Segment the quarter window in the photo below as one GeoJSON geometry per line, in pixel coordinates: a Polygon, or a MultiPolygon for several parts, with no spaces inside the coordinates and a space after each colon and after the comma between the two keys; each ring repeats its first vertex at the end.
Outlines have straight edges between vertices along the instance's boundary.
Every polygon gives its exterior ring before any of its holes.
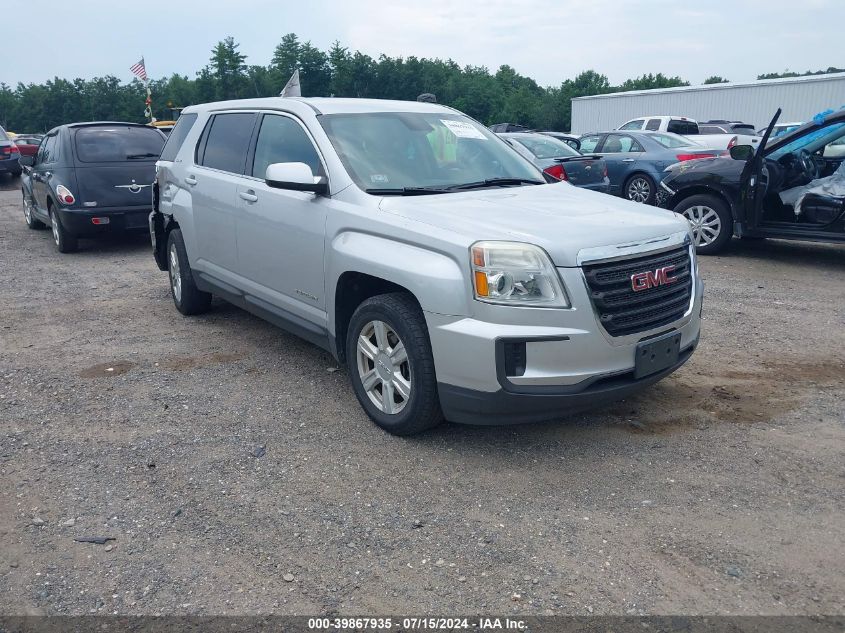
{"type": "Polygon", "coordinates": [[[180,116],[170,133],[161,154],[160,160],[167,161],[174,161],[186,137],[192,128],[197,119],[198,115],[190,113],[180,116]]]}
{"type": "Polygon", "coordinates": [[[255,113],[232,113],[215,115],[210,121],[205,144],[199,164],[211,168],[238,174],[243,174],[246,161],[246,157],[255,120],[255,113]]]}
{"type": "Polygon", "coordinates": [[[646,126],[646,130],[653,131],[657,131],[660,129],[661,121],[660,119],[650,119],[646,126]]]}
{"type": "Polygon", "coordinates": [[[307,164],[315,175],[321,175],[323,170],[316,150],[312,142],[301,126],[294,120],[285,116],[273,115],[264,115],[256,144],[252,170],[252,176],[264,179],[267,167],[272,164],[277,163],[299,162],[307,164]]]}

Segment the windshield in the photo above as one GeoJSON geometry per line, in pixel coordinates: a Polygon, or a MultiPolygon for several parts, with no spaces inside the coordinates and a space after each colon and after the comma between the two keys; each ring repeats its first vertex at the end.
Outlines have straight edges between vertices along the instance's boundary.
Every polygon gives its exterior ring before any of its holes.
{"type": "Polygon", "coordinates": [[[510,179],[546,183],[540,172],[494,134],[465,116],[449,113],[379,113],[323,115],[319,120],[350,176],[361,189],[372,192],[399,191],[418,188],[447,189],[494,179],[510,179]]]}
{"type": "Polygon", "coordinates": [[[156,130],[149,127],[135,126],[117,127],[99,127],[93,126],[81,128],[75,132],[75,143],[78,160],[85,162],[114,162],[130,160],[153,160],[158,158],[160,154],[165,141],[164,137],[156,130]]]}
{"type": "Polygon", "coordinates": [[[540,137],[523,135],[509,137],[525,147],[538,159],[549,159],[563,157],[581,156],[578,152],[564,142],[551,137],[540,137]]]}
{"type": "Polygon", "coordinates": [[[698,145],[688,138],[676,134],[666,133],[664,134],[649,134],[650,137],[662,145],[667,148],[694,147],[698,145]]]}
{"type": "Polygon", "coordinates": [[[812,153],[831,143],[845,136],[845,123],[836,123],[805,134],[788,143],[782,147],[771,153],[768,157],[775,159],[786,154],[802,150],[812,153]]]}

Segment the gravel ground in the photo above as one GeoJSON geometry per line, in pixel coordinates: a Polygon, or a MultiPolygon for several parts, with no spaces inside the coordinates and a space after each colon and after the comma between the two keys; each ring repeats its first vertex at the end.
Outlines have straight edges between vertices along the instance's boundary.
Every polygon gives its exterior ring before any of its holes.
{"type": "Polygon", "coordinates": [[[845,541],[843,529],[843,426],[845,418],[845,247],[779,242],[736,243],[727,255],[702,260],[707,293],[702,344],[693,359],[671,378],[625,402],[555,423],[514,427],[471,427],[449,424],[410,440],[391,437],[370,423],[329,355],[221,301],[204,317],[182,318],[172,305],[165,274],[156,270],[146,238],[82,243],[81,253],[59,255],[48,231],[29,231],[23,221],[17,180],[1,179],[0,213],[0,613],[7,614],[456,614],[836,614],[845,611],[845,541]],[[114,538],[102,545],[74,541],[89,536],[114,538]]]}

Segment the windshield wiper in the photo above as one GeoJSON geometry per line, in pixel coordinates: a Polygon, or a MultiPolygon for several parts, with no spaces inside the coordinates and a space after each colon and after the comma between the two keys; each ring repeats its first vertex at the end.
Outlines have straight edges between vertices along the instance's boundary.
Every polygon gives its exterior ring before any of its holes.
{"type": "Polygon", "coordinates": [[[511,186],[527,184],[537,185],[544,184],[548,184],[544,181],[540,181],[532,179],[518,178],[508,178],[503,177],[487,179],[483,181],[473,182],[457,185],[450,186],[449,189],[454,190],[465,190],[472,189],[495,186],[511,186]]]}
{"type": "Polygon", "coordinates": [[[394,195],[401,196],[424,195],[451,193],[451,188],[425,187],[403,187],[401,188],[375,188],[365,189],[365,192],[374,195],[380,195],[387,196],[394,195]]]}
{"type": "Polygon", "coordinates": [[[126,159],[138,159],[158,157],[160,154],[150,153],[140,153],[136,154],[131,154],[126,156],[126,159]]]}

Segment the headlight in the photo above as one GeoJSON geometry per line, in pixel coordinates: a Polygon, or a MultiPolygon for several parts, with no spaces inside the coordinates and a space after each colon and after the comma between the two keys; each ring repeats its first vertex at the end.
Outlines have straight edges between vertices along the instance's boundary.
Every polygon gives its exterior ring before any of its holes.
{"type": "Polygon", "coordinates": [[[505,305],[568,308],[570,304],[559,276],[548,256],[543,250],[534,245],[514,242],[491,242],[476,242],[470,249],[475,299],[486,302],[505,305]]]}

